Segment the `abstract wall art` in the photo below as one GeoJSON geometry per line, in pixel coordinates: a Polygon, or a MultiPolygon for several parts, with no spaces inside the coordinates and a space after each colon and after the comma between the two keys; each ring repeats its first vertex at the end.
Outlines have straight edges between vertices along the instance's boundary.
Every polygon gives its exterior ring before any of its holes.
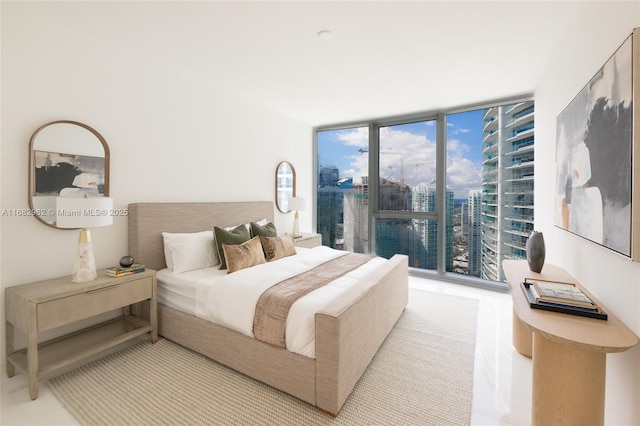
{"type": "Polygon", "coordinates": [[[640,261],[640,149],[638,123],[636,102],[640,90],[640,33],[636,29],[558,116],[556,124],[556,156],[557,166],[555,224],[566,230],[617,252],[634,260],[640,261]]]}

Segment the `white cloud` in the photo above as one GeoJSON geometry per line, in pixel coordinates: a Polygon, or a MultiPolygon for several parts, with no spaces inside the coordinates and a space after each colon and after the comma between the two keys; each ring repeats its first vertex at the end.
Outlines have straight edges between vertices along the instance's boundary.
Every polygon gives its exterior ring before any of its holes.
{"type": "Polygon", "coordinates": [[[350,163],[351,168],[344,171],[343,175],[348,176],[353,178],[353,184],[357,185],[362,183],[362,177],[368,176],[368,155],[359,155],[355,156],[352,156],[350,163]]]}
{"type": "MultiPolygon", "coordinates": [[[[415,186],[422,182],[428,182],[436,178],[436,142],[423,135],[387,127],[382,127],[380,131],[380,177],[389,178],[398,182],[402,180],[409,185],[415,186]]],[[[455,193],[455,198],[466,198],[469,191],[482,188],[482,165],[474,162],[465,157],[471,150],[469,146],[458,139],[448,139],[447,144],[447,187],[455,193]]],[[[360,184],[362,176],[368,176],[368,163],[369,157],[365,152],[350,157],[349,166],[341,175],[353,177],[355,184],[360,184]]],[[[368,128],[360,128],[346,132],[341,132],[337,135],[338,139],[346,145],[368,149],[368,128]]],[[[457,129],[464,134],[468,129],[457,129]]]]}
{"type": "Polygon", "coordinates": [[[369,143],[368,128],[366,127],[357,128],[346,132],[338,132],[337,135],[338,140],[342,141],[345,145],[366,148],[368,149],[369,143]]]}
{"type": "Polygon", "coordinates": [[[435,178],[436,142],[429,140],[426,136],[386,127],[380,130],[380,174],[384,177],[390,177],[397,181],[403,180],[407,183],[413,185],[435,178]]]}
{"type": "Polygon", "coordinates": [[[447,163],[447,185],[450,190],[454,191],[454,198],[466,198],[470,190],[478,189],[482,188],[482,165],[475,163],[468,159],[461,156],[453,156],[449,155],[447,163]]]}

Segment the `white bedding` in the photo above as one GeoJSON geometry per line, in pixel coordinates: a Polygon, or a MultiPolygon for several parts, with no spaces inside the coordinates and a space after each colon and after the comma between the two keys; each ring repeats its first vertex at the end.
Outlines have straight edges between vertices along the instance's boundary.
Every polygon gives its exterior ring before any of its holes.
{"type": "Polygon", "coordinates": [[[167,306],[195,316],[197,311],[196,306],[197,303],[196,290],[198,286],[202,285],[206,286],[227,275],[227,270],[219,270],[219,265],[191,271],[183,273],[172,273],[170,269],[166,268],[157,272],[157,290],[158,302],[167,306]]]}
{"type": "MultiPolygon", "coordinates": [[[[178,274],[173,274],[166,270],[159,271],[158,276],[159,287],[158,295],[161,302],[186,312],[191,313],[188,309],[195,310],[195,316],[211,321],[252,337],[253,319],[256,304],[262,292],[275,284],[327,261],[347,253],[321,246],[306,250],[299,250],[297,255],[245,269],[229,274],[214,267],[178,274]],[[185,303],[185,298],[195,295],[194,303],[185,303]],[[170,303],[164,301],[168,295],[175,296],[170,303]]],[[[290,311],[286,327],[286,345],[288,350],[311,358],[315,357],[315,314],[343,294],[345,290],[386,261],[386,259],[376,257],[362,266],[324,286],[306,295],[294,303],[290,311]]]]}

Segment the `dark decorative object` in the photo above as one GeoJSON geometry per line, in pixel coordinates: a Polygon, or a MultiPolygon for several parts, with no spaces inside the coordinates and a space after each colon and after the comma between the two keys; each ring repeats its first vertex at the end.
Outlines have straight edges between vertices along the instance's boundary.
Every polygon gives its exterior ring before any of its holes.
{"type": "Polygon", "coordinates": [[[545,244],[542,232],[532,231],[529,236],[526,243],[526,255],[529,267],[531,271],[538,273],[542,270],[545,258],[545,244]]]}
{"type": "Polygon", "coordinates": [[[134,262],[134,258],[131,256],[127,255],[120,258],[119,262],[120,266],[124,267],[128,267],[132,265],[134,262]]]}

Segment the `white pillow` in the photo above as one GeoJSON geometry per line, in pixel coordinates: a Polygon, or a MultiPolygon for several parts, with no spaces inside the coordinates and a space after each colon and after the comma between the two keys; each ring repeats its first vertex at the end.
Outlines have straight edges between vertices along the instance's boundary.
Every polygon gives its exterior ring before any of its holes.
{"type": "Polygon", "coordinates": [[[185,272],[214,266],[219,263],[214,246],[214,240],[213,231],[204,231],[192,233],[162,233],[164,244],[165,259],[168,269],[175,273],[185,272]]]}

